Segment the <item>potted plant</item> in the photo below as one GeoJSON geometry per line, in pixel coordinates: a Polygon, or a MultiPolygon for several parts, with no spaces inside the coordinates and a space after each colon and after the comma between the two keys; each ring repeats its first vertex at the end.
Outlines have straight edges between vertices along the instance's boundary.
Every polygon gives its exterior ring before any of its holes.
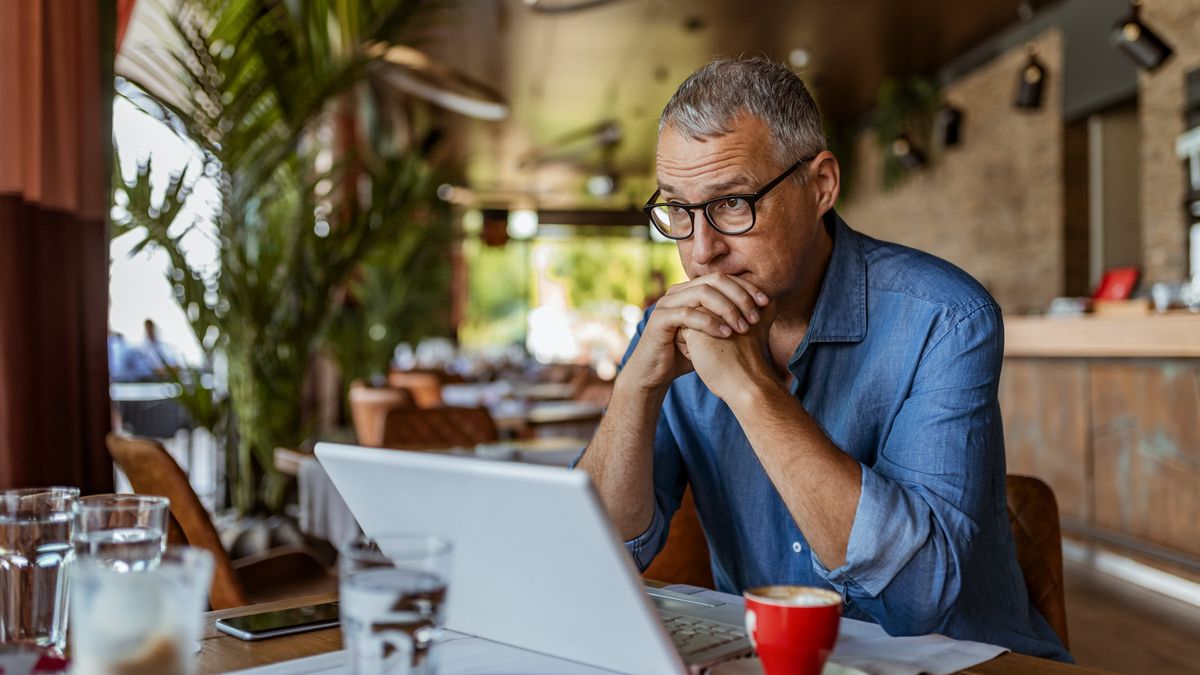
{"type": "Polygon", "coordinates": [[[379,113],[378,91],[371,85],[373,44],[401,42],[413,32],[421,7],[416,2],[284,2],[280,0],[182,0],[168,17],[171,34],[162,37],[165,51],[130,56],[141,74],[128,77],[120,93],[161,120],[196,149],[203,161],[200,174],[172,176],[160,200],[152,192],[149,161],[141,163],[132,177],[115,172],[114,235],[135,232],[143,238],[136,249],[151,245],[166,252],[176,298],[204,350],[225,353],[236,443],[228,454],[231,500],[240,514],[280,511],[286,483],[272,464],[276,446],[296,447],[304,437],[299,400],[308,362],[330,322],[334,297],[352,271],[380,247],[421,246],[444,221],[416,216],[435,201],[432,176],[419,143],[398,141],[414,134],[393,134],[394,116],[379,113]],[[217,182],[221,198],[211,222],[187,222],[185,206],[200,175],[217,182]],[[199,267],[188,261],[180,240],[194,230],[214,239],[219,251],[215,265],[199,267]]]}

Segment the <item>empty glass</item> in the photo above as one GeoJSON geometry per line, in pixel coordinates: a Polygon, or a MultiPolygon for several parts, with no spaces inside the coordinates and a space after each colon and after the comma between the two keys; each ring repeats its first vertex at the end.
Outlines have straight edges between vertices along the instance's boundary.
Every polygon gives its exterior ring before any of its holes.
{"type": "Polygon", "coordinates": [[[340,616],[344,642],[348,650],[352,672],[356,675],[435,675],[438,669],[437,643],[441,637],[450,571],[452,546],[448,540],[434,535],[416,534],[395,534],[369,539],[361,537],[343,545],[340,558],[340,616]]]}
{"type": "Polygon", "coordinates": [[[210,552],[197,548],[178,546],[159,553],[156,566],[118,567],[101,558],[80,558],[74,564],[71,594],[71,642],[73,675],[112,675],[118,673],[153,673],[157,675],[190,675],[196,671],[195,646],[199,640],[212,576],[213,560],[210,552]]]}
{"type": "Polygon", "coordinates": [[[48,487],[0,491],[0,643],[19,643],[61,654],[65,645],[67,620],[66,611],[68,577],[71,564],[71,537],[73,509],[80,490],[69,487],[48,487]]]}
{"type": "Polygon", "coordinates": [[[164,497],[128,494],[106,494],[85,497],[77,501],[75,528],[73,539],[75,553],[79,557],[87,557],[101,561],[120,571],[145,569],[156,565],[166,545],[166,535],[170,500],[164,497]]]}

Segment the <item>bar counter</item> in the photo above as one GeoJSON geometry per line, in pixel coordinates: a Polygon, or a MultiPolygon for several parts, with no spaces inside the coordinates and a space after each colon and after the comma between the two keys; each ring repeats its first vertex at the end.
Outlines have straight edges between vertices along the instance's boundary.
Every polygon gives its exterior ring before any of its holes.
{"type": "Polygon", "coordinates": [[[1129,357],[1200,358],[1200,314],[1172,313],[1161,315],[1124,316],[1087,315],[1076,317],[1005,317],[1005,353],[1007,357],[1129,357]]]}
{"type": "Polygon", "coordinates": [[[1162,315],[1057,317],[1005,317],[1005,360],[1000,386],[1009,472],[1039,476],[1055,489],[1065,534],[1084,542],[1099,544],[1171,572],[1200,581],[1200,314],[1183,313],[1162,315]]]}

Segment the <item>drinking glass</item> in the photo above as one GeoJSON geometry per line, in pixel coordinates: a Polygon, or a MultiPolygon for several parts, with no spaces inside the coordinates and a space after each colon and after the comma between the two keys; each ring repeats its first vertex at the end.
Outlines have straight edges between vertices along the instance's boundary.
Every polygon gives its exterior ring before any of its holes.
{"type": "Polygon", "coordinates": [[[73,508],[80,491],[72,487],[47,487],[0,491],[0,644],[16,643],[61,654],[65,645],[67,618],[67,589],[72,558],[71,539],[73,508]]]}
{"type": "Polygon", "coordinates": [[[192,675],[195,671],[195,652],[201,633],[202,615],[206,608],[213,567],[212,555],[203,549],[175,545],[158,554],[158,563],[153,566],[115,566],[102,557],[81,557],[74,564],[71,594],[71,631],[72,675],[100,675],[152,673],[159,675],[192,675]]]}
{"type": "Polygon", "coordinates": [[[437,643],[441,637],[450,571],[452,546],[445,538],[427,534],[388,534],[371,539],[360,537],[344,544],[340,557],[340,616],[344,642],[348,650],[352,674],[357,675],[436,675],[438,668],[437,643]]]}
{"type": "Polygon", "coordinates": [[[120,571],[139,570],[155,566],[166,547],[166,535],[170,500],[164,497],[128,494],[105,494],[80,498],[76,504],[76,516],[73,540],[76,556],[100,560],[120,571]]]}

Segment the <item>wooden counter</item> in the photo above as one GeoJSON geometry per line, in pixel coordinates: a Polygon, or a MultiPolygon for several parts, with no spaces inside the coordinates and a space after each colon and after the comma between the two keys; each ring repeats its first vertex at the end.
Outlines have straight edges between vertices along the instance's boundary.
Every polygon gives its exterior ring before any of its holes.
{"type": "Polygon", "coordinates": [[[1147,554],[1162,561],[1160,568],[1194,578],[1200,574],[1200,315],[1183,313],[1165,315],[1051,318],[1006,317],[1006,349],[1000,391],[1009,472],[1036,475],[1056,491],[1065,532],[1087,541],[1117,545],[1129,553],[1147,554]]]}
{"type": "Polygon", "coordinates": [[[1090,315],[1079,317],[1005,317],[1005,357],[1159,357],[1200,358],[1200,314],[1172,313],[1167,315],[1123,316],[1090,315]]]}

